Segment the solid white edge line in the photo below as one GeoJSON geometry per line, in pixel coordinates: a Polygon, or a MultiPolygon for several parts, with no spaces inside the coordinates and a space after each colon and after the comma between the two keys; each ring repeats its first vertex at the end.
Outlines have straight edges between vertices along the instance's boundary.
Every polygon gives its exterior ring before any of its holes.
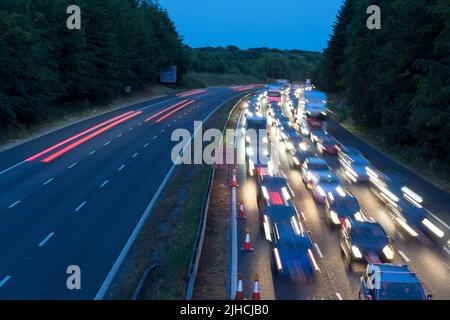
{"type": "MultiPolygon", "coordinates": [[[[131,235],[122,249],[118,257],[114,263],[111,269],[98,291],[94,299],[97,300],[102,300],[124,260],[127,254],[138,235],[148,217],[151,212],[163,189],[165,185],[166,185],[176,166],[177,165],[173,164],[172,165],[161,184],[148,205],[131,235]]],[[[236,98],[235,96],[225,101],[215,108],[207,117],[202,120],[207,121],[210,117],[213,114],[221,107],[225,104],[232,100],[236,98]]],[[[190,141],[185,145],[183,149],[189,145],[193,139],[196,133],[201,127],[198,127],[197,129],[191,137],[190,141]]],[[[180,156],[177,158],[181,158],[180,156]]]]}
{"type": "Polygon", "coordinates": [[[0,172],[0,176],[1,175],[10,171],[11,170],[12,170],[17,167],[25,163],[27,161],[23,161],[21,162],[16,164],[0,172]]]}

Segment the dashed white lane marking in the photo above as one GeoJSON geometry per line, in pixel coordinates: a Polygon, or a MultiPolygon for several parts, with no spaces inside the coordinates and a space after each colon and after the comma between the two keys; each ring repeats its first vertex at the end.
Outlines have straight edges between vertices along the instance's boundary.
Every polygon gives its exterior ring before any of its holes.
{"type": "Polygon", "coordinates": [[[10,280],[11,276],[7,275],[9,276],[5,276],[0,282],[0,288],[4,285],[5,285],[8,280],[10,280]]]}
{"type": "Polygon", "coordinates": [[[144,148],[148,147],[149,143],[146,143],[144,146],[144,148]]]}
{"type": "Polygon", "coordinates": [[[70,169],[77,165],[77,163],[74,163],[72,164],[68,167],[70,169]]]}
{"type": "Polygon", "coordinates": [[[154,136],[153,139],[156,139],[157,137],[158,136],[154,136]]]}
{"type": "Polygon", "coordinates": [[[20,203],[22,201],[20,200],[19,200],[15,202],[8,207],[10,209],[14,207],[20,203]]]}
{"type": "Polygon", "coordinates": [[[172,125],[170,124],[169,123],[167,127],[170,127],[172,125]]]}
{"type": "Polygon", "coordinates": [[[50,179],[44,182],[43,185],[47,185],[48,184],[52,181],[54,180],[54,178],[50,178],[50,179]]]}
{"type": "Polygon", "coordinates": [[[110,141],[109,141],[105,143],[104,146],[106,146],[112,142],[110,141]]]}
{"type": "Polygon", "coordinates": [[[177,121],[176,118],[173,122],[174,123],[178,122],[177,121]]]}
{"type": "Polygon", "coordinates": [[[129,131],[133,130],[133,127],[131,127],[130,126],[129,131]]]}
{"type": "Polygon", "coordinates": [[[116,136],[118,138],[119,138],[124,134],[121,133],[116,136]]]}
{"type": "Polygon", "coordinates": [[[182,117],[180,114],[179,118],[181,119],[182,117]]]}
{"type": "Polygon", "coordinates": [[[134,153],[132,156],[132,158],[135,158],[138,154],[139,153],[134,153]]]}
{"type": "Polygon", "coordinates": [[[320,258],[323,258],[323,255],[317,243],[314,243],[314,245],[318,254],[320,258]]]}
{"type": "Polygon", "coordinates": [[[49,239],[53,237],[55,233],[53,232],[50,233],[40,242],[38,246],[40,247],[44,246],[46,242],[48,242],[49,239]]]}
{"type": "Polygon", "coordinates": [[[88,154],[91,155],[95,153],[97,151],[95,150],[92,151],[88,154]]]}
{"type": "Polygon", "coordinates": [[[402,257],[405,262],[409,263],[410,261],[410,259],[402,252],[404,251],[398,250],[399,255],[402,257]]]}
{"type": "Polygon", "coordinates": [[[162,129],[161,132],[162,133],[166,130],[164,129],[162,129]]]}
{"type": "Polygon", "coordinates": [[[138,125],[141,126],[142,124],[142,122],[139,122],[138,125]]]}
{"type": "Polygon", "coordinates": [[[125,164],[122,164],[118,169],[118,171],[121,171],[125,166],[125,164]]]}
{"type": "Polygon", "coordinates": [[[84,206],[87,202],[88,201],[85,201],[81,203],[75,210],[75,212],[77,212],[83,208],[84,206]]]}
{"type": "Polygon", "coordinates": [[[110,180],[105,180],[100,186],[100,188],[103,188],[109,181],[110,180]]]}
{"type": "Polygon", "coordinates": [[[336,295],[339,300],[343,300],[343,299],[340,293],[336,292],[336,295]]]}

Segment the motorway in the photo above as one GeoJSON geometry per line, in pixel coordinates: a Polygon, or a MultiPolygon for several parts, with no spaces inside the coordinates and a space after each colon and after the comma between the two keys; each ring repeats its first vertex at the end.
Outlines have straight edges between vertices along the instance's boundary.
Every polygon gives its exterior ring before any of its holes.
{"type": "Polygon", "coordinates": [[[249,89],[239,88],[214,88],[174,94],[110,112],[76,123],[0,153],[0,299],[91,299],[95,298],[112,268],[120,263],[119,256],[149,204],[172,166],[171,150],[175,142],[171,142],[171,132],[177,128],[185,128],[193,132],[193,120],[203,120],[219,106],[249,89]],[[81,271],[81,290],[69,290],[66,284],[68,276],[66,270],[69,265],[78,265],[81,271]]]}
{"type": "MultiPolygon", "coordinates": [[[[257,182],[253,177],[247,177],[245,165],[240,168],[240,187],[238,200],[244,201],[248,220],[244,223],[238,221],[238,240],[240,246],[246,227],[251,227],[251,235],[256,250],[251,253],[238,253],[238,272],[242,272],[247,285],[244,289],[245,297],[251,297],[251,283],[253,274],[258,273],[260,277],[261,293],[263,299],[340,300],[358,299],[360,278],[364,269],[362,264],[354,264],[349,268],[342,254],[339,241],[339,229],[330,227],[325,217],[325,207],[314,200],[310,192],[303,184],[300,171],[291,168],[286,155],[284,143],[271,138],[272,158],[276,153],[280,161],[274,165],[281,174],[285,175],[294,194],[293,202],[298,211],[303,213],[305,219],[304,223],[311,236],[320,270],[315,278],[303,283],[292,283],[274,274],[270,264],[272,257],[271,248],[260,229],[259,214],[256,198],[257,182]]],[[[362,183],[350,183],[340,168],[336,155],[327,155],[323,157],[337,174],[346,188],[355,195],[366,215],[380,223],[392,239],[397,254],[393,263],[407,264],[416,272],[424,287],[426,293],[433,295],[434,299],[450,299],[450,259],[440,243],[436,243],[429,239],[415,240],[405,237],[394,223],[388,209],[370,190],[369,185],[362,183]]],[[[328,120],[327,131],[343,145],[357,147],[376,168],[387,174],[393,174],[402,176],[410,187],[419,192],[424,198],[424,206],[433,212],[442,223],[448,235],[450,194],[440,190],[414,173],[398,164],[362,140],[347,131],[333,120],[328,120]]],[[[237,143],[245,146],[245,134],[239,134],[237,143]]],[[[313,143],[309,140],[310,148],[319,155],[313,143]]]]}

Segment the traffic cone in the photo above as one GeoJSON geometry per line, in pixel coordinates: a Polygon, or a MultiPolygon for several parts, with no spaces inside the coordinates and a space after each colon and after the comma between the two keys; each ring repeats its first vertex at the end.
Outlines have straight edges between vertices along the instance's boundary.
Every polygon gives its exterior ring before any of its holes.
{"type": "Polygon", "coordinates": [[[235,298],[235,300],[244,300],[243,285],[243,280],[242,273],[240,273],[238,277],[238,283],[235,298]]]}
{"type": "Polygon", "coordinates": [[[258,277],[259,279],[258,274],[255,274],[255,278],[254,283],[252,295],[252,300],[261,300],[260,293],[260,291],[258,277]]]}
{"type": "Polygon", "coordinates": [[[237,187],[236,173],[236,169],[233,169],[232,183],[232,187],[237,187]]]}
{"type": "Polygon", "coordinates": [[[244,244],[241,250],[244,251],[250,252],[254,250],[254,249],[251,243],[250,236],[250,229],[248,228],[246,228],[246,234],[244,244]]]}
{"type": "Polygon", "coordinates": [[[241,200],[240,205],[239,212],[237,216],[235,217],[238,219],[246,219],[246,217],[244,211],[244,205],[242,201],[241,200]]]}

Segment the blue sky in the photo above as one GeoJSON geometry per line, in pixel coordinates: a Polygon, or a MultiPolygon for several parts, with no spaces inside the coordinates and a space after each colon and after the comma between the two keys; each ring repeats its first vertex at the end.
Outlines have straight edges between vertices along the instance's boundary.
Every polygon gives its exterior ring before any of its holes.
{"type": "Polygon", "coordinates": [[[326,47],[327,43],[336,14],[343,0],[227,0],[158,0],[159,4],[168,11],[171,18],[175,23],[178,31],[183,37],[186,44],[193,47],[235,45],[243,49],[251,47],[266,47],[284,49],[298,49],[320,51],[326,47]]]}

